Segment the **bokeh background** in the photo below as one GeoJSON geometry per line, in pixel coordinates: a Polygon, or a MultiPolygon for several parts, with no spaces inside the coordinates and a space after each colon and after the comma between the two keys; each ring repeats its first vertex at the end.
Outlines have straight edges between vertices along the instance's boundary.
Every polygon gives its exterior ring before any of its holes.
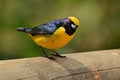
{"type": "MultiPolygon", "coordinates": [[[[86,52],[84,51],[88,51],[103,50],[110,49],[115,49],[120,48],[120,0],[0,0],[0,59],[7,59],[22,58],[39,56],[41,55],[41,51],[39,47],[34,43],[30,37],[23,33],[17,32],[16,29],[18,27],[31,27],[50,21],[58,19],[61,19],[69,16],[73,16],[77,17],[80,21],[80,26],[78,30],[77,31],[76,35],[72,41],[67,45],[64,48],[57,50],[61,53],[86,52]]],[[[45,50],[49,53],[51,51],[47,50],[45,50]]]]}

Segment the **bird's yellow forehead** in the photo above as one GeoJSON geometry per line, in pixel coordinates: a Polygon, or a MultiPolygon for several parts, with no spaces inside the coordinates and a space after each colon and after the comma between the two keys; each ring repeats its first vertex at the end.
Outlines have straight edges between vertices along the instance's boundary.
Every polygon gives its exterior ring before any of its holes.
{"type": "Polygon", "coordinates": [[[78,24],[80,24],[78,19],[74,17],[70,16],[71,17],[67,17],[72,21],[78,26],[80,25],[78,24]]]}

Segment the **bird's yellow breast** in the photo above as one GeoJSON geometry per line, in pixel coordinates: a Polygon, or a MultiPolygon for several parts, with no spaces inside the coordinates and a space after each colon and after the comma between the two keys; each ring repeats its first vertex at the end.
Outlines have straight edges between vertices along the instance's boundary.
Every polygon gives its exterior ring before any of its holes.
{"type": "Polygon", "coordinates": [[[50,35],[52,34],[48,35],[38,35],[32,36],[32,38],[37,45],[50,49],[57,49],[62,47],[66,45],[74,36],[74,34],[72,35],[71,36],[66,33],[65,34],[65,30],[64,27],[61,27],[57,29],[54,33],[55,34],[50,35]]]}

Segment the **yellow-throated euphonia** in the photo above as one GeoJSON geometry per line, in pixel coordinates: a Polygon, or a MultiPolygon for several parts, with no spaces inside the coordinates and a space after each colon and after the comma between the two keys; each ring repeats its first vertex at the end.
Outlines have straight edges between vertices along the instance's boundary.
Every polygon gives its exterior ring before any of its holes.
{"type": "Polygon", "coordinates": [[[36,44],[40,46],[41,47],[43,51],[45,56],[49,58],[53,58],[49,56],[48,56],[43,49],[44,48],[50,49],[51,50],[55,53],[54,56],[62,57],[66,57],[64,56],[63,56],[56,52],[55,50],[60,48],[66,45],[74,36],[77,28],[78,28],[79,24],[79,20],[76,18],[71,16],[63,19],[53,21],[40,25],[36,26],[32,28],[17,28],[18,31],[24,32],[30,35],[36,44]]]}

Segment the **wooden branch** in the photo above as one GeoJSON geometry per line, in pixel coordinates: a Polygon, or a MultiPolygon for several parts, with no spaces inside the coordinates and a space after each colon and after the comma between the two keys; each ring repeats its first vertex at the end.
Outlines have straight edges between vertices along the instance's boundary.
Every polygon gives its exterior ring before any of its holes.
{"type": "Polygon", "coordinates": [[[67,58],[61,58],[55,57],[56,60],[52,60],[45,58],[41,57],[29,58],[22,59],[8,60],[0,61],[0,80],[120,80],[120,49],[116,50],[113,50],[97,51],[80,53],[66,54],[67,58]]]}

